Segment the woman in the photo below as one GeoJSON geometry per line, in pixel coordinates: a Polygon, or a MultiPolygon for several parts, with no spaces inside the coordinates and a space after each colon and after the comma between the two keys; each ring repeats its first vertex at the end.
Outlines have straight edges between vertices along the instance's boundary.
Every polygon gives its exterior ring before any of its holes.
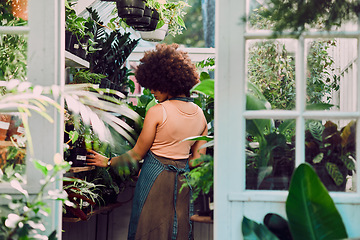
{"type": "Polygon", "coordinates": [[[199,149],[205,141],[182,141],[186,138],[201,135],[207,135],[207,124],[202,110],[190,100],[190,90],[199,80],[198,71],[185,52],[178,50],[178,44],[167,45],[158,43],[155,50],[146,52],[135,72],[136,79],[142,87],[149,89],[159,103],[149,109],[144,120],[143,128],[134,147],[125,154],[109,159],[93,151],[87,158],[88,165],[104,167],[108,166],[108,162],[113,167],[120,165],[125,161],[132,161],[128,158],[138,161],[144,159],[140,174],[136,186],[128,235],[128,239],[166,240],[171,239],[192,239],[192,224],[190,220],[192,213],[192,205],[190,201],[191,194],[189,189],[183,189],[180,193],[179,191],[184,179],[183,173],[189,170],[189,160],[199,158],[201,154],[205,154],[205,148],[199,149]]]}

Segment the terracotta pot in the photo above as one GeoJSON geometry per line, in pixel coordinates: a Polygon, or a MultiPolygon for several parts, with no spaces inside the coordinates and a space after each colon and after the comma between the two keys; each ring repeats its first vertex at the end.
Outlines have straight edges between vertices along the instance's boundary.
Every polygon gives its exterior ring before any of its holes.
{"type": "Polygon", "coordinates": [[[20,18],[24,20],[28,20],[28,11],[27,7],[28,3],[28,0],[12,0],[12,12],[13,16],[20,18]]]}
{"type": "Polygon", "coordinates": [[[11,115],[4,114],[0,114],[0,141],[4,141],[7,137],[7,133],[10,126],[11,116],[11,115]]]}
{"type": "MultiPolygon", "coordinates": [[[[11,116],[11,119],[9,128],[7,132],[7,136],[9,139],[15,135],[22,136],[25,132],[24,126],[21,120],[22,119],[17,116],[11,116]]],[[[16,142],[18,140],[15,138],[12,139],[16,142]]]]}

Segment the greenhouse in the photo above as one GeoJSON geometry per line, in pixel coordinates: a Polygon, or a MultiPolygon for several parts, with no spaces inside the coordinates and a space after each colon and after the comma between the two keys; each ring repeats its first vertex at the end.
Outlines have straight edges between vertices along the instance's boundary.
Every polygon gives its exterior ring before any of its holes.
{"type": "Polygon", "coordinates": [[[334,1],[320,0],[296,1],[258,0],[22,0],[0,0],[0,199],[0,239],[62,239],[66,240],[125,239],[198,239],[360,239],[360,230],[357,225],[360,200],[357,156],[360,152],[359,130],[356,123],[360,119],[359,22],[360,2],[347,0],[334,1]]]}

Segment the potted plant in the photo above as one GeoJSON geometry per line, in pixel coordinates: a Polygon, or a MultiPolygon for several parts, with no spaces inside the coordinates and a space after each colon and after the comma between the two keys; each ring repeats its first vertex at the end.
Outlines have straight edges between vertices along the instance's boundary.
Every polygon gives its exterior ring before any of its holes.
{"type": "Polygon", "coordinates": [[[86,20],[82,17],[77,16],[76,11],[72,8],[73,4],[68,2],[69,1],[65,1],[65,49],[70,52],[84,59],[86,55],[87,51],[88,43],[90,36],[87,34],[85,26],[86,20]]]}
{"type": "Polygon", "coordinates": [[[105,76],[100,83],[101,88],[113,89],[121,92],[127,96],[128,88],[133,86],[128,77],[130,73],[124,64],[128,57],[138,44],[138,40],[134,40],[130,38],[130,33],[121,33],[119,29],[111,29],[110,33],[105,30],[106,26],[104,26],[97,11],[90,8],[86,8],[90,14],[89,20],[86,25],[88,31],[93,36],[92,40],[93,44],[89,48],[89,52],[87,59],[90,64],[90,72],[105,76]]]}
{"type": "Polygon", "coordinates": [[[93,211],[95,205],[100,203],[102,197],[95,191],[103,185],[96,184],[79,178],[65,178],[63,182],[63,188],[68,195],[68,199],[74,204],[69,206],[68,205],[64,205],[65,216],[74,216],[78,217],[85,222],[87,219],[87,214],[93,211]]]}

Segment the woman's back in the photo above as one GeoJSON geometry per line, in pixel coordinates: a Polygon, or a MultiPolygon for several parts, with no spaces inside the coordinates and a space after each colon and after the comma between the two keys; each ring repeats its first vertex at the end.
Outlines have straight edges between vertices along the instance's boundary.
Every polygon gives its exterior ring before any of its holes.
{"type": "Polygon", "coordinates": [[[206,120],[202,111],[197,105],[191,102],[187,102],[175,100],[168,100],[160,103],[163,108],[163,122],[157,126],[155,137],[154,141],[150,149],[156,155],[173,159],[185,159],[189,157],[191,147],[194,143],[194,141],[182,141],[186,138],[201,135],[206,127],[206,120]]]}

